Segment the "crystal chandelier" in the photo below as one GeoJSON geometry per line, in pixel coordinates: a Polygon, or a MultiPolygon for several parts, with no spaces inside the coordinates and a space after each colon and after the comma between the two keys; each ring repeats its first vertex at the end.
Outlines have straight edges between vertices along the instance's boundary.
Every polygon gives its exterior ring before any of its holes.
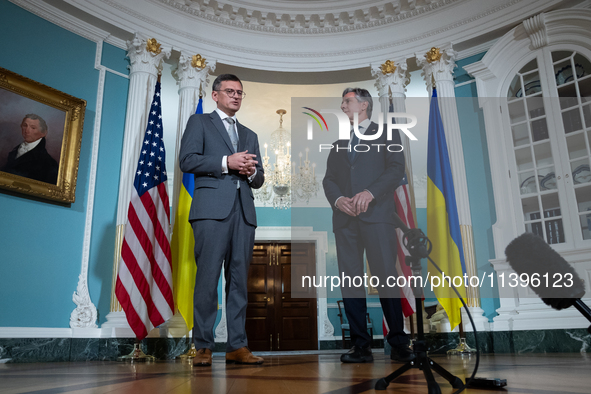
{"type": "Polygon", "coordinates": [[[265,181],[262,187],[254,190],[255,198],[263,202],[265,206],[272,202],[274,208],[286,209],[291,207],[292,201],[303,200],[307,201],[318,192],[319,186],[315,176],[315,163],[311,164],[308,158],[308,151],[306,147],[306,159],[302,165],[303,153],[299,154],[300,162],[297,173],[295,163],[291,163],[291,134],[283,126],[283,116],[288,111],[280,109],[275,112],[280,115],[279,126],[271,135],[270,145],[264,144],[265,152],[263,159],[263,167],[265,174],[265,181]],[[275,155],[275,164],[271,166],[268,151],[269,146],[275,155]]]}

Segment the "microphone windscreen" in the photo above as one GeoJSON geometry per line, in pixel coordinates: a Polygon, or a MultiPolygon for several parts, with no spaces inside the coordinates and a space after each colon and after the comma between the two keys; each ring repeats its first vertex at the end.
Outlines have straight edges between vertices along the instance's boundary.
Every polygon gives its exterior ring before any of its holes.
{"type": "MultiPolygon", "coordinates": [[[[540,237],[532,233],[525,233],[514,239],[507,247],[505,253],[509,264],[517,274],[526,274],[521,277],[528,282],[531,289],[547,304],[556,309],[561,309],[571,306],[576,299],[583,297],[585,290],[584,282],[577,274],[572,266],[540,237]]],[[[506,277],[504,285],[509,285],[506,277]]]]}

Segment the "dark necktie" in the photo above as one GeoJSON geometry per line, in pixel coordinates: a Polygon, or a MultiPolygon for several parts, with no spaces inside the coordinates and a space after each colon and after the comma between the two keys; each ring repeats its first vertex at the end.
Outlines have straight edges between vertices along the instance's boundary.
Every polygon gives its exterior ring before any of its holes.
{"type": "MultiPolygon", "coordinates": [[[[351,132],[351,136],[350,149],[351,149],[348,153],[348,157],[350,162],[352,163],[355,159],[356,155],[356,151],[354,149],[357,144],[359,144],[359,139],[355,133],[352,128],[351,132]]],[[[363,128],[359,127],[359,132],[361,132],[363,128]]]]}

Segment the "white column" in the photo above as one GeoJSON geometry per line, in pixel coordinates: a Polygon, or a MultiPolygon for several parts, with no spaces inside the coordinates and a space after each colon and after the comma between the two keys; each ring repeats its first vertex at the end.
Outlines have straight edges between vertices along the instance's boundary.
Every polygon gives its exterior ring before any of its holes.
{"type": "MultiPolygon", "coordinates": [[[[407,59],[398,61],[387,61],[382,65],[372,64],[371,67],[372,75],[375,80],[375,85],[378,90],[381,107],[381,112],[385,114],[390,112],[390,99],[392,102],[393,112],[406,113],[406,87],[410,81],[410,74],[407,70],[407,59]]],[[[406,134],[400,132],[400,135],[404,149],[406,170],[408,177],[409,187],[413,214],[416,219],[414,200],[414,191],[412,183],[412,166],[410,144],[410,140],[406,134]]],[[[422,309],[425,332],[429,332],[429,324],[427,318],[426,312],[422,309]]],[[[410,333],[410,318],[405,319],[405,330],[410,333]]],[[[396,122],[407,123],[408,119],[397,118],[396,122]]],[[[415,319],[414,325],[416,329],[417,323],[415,319]]],[[[400,264],[405,264],[405,262],[400,262],[400,264]]]]}
{"type": "Polygon", "coordinates": [[[148,42],[136,33],[132,41],[127,41],[127,55],[130,60],[130,79],[126,114],[123,150],[119,183],[119,195],[118,199],[116,245],[115,250],[110,313],[106,317],[108,321],[101,326],[104,336],[135,336],[129,327],[114,293],[125,223],[127,222],[127,213],[130,200],[131,189],[139,156],[139,150],[145,131],[148,112],[150,108],[158,73],[161,69],[161,62],[164,57],[169,58],[171,50],[162,50],[157,43],[148,50],[148,42]]]}
{"type": "MultiPolygon", "coordinates": [[[[209,74],[215,71],[216,65],[216,60],[206,60],[197,55],[192,56],[182,51],[176,67],[171,71],[179,86],[179,105],[177,134],[176,135],[174,179],[172,212],[176,212],[176,208],[178,204],[180,186],[182,183],[182,173],[179,167],[178,157],[180,149],[181,140],[189,117],[195,113],[200,95],[205,96],[203,93],[209,82],[209,74]]],[[[174,225],[174,214],[171,218],[171,225],[174,225]]]]}
{"type": "MultiPolygon", "coordinates": [[[[175,150],[173,189],[171,216],[171,228],[174,228],[174,224],[182,181],[182,172],[179,167],[179,154],[181,141],[188,118],[195,113],[200,95],[209,82],[208,77],[210,72],[215,71],[216,61],[209,61],[206,63],[204,58],[199,55],[192,56],[182,51],[176,66],[172,71],[172,75],[176,79],[179,86],[179,106],[175,150]]],[[[173,317],[159,327],[161,337],[182,337],[188,334],[186,324],[183,318],[175,307],[175,313],[173,317]]],[[[177,267],[173,267],[173,273],[176,268],[177,267]]]]}
{"type": "MultiPolygon", "coordinates": [[[[453,70],[456,66],[455,61],[457,54],[449,44],[437,53],[434,48],[429,52],[416,54],[417,64],[423,68],[423,74],[429,93],[432,93],[434,83],[437,90],[438,101],[447,142],[456,198],[456,202],[462,238],[464,257],[468,276],[478,276],[475,258],[473,235],[463,151],[455,94],[455,85],[453,79],[453,70]]],[[[467,286],[467,304],[475,322],[477,330],[489,330],[488,319],[483,316],[484,312],[480,307],[480,299],[479,288],[467,286]]],[[[464,331],[471,331],[472,327],[467,317],[463,314],[464,331]]],[[[449,331],[449,320],[446,324],[442,324],[440,329],[449,331]]]]}

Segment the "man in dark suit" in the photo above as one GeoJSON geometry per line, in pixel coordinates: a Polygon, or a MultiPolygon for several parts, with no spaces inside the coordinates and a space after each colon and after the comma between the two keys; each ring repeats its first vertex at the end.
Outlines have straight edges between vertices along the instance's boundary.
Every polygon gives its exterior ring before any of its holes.
{"type": "Polygon", "coordinates": [[[217,287],[222,265],[224,264],[226,284],[226,308],[228,339],[226,347],[226,363],[251,364],[262,364],[263,358],[252,355],[248,348],[245,327],[247,303],[247,280],[249,265],[252,258],[255,230],[257,225],[253,194],[251,188],[260,188],[264,182],[264,174],[261,162],[257,135],[250,129],[237,122],[235,114],[240,108],[244,94],[241,81],[234,75],[224,74],[217,77],[213,84],[212,98],[217,104],[217,109],[209,114],[192,115],[189,119],[182,139],[179,157],[181,171],[194,174],[195,188],[189,215],[195,238],[195,257],[197,268],[194,297],[194,316],[193,341],[198,352],[192,363],[198,366],[211,366],[214,343],[213,329],[217,313],[217,287]]]}
{"type": "Polygon", "coordinates": [[[24,141],[9,152],[6,164],[1,170],[5,172],[53,184],[57,184],[58,170],[58,163],[46,150],[46,137],[48,130],[45,120],[36,114],[26,114],[21,123],[21,130],[24,141]]]}
{"type": "MultiPolygon", "coordinates": [[[[386,339],[392,347],[391,359],[399,361],[410,361],[415,357],[408,345],[409,340],[403,329],[403,319],[399,289],[389,288],[386,283],[387,276],[396,276],[395,262],[397,254],[395,228],[392,214],[395,210],[394,193],[404,175],[404,156],[399,146],[387,149],[390,145],[401,144],[399,134],[394,130],[391,142],[387,140],[387,134],[384,129],[380,138],[369,141],[361,140],[352,132],[350,140],[340,140],[335,142],[328,158],[326,174],[323,183],[325,194],[333,209],[333,229],[335,236],[339,269],[341,274],[352,278],[364,276],[364,251],[366,252],[371,274],[381,280],[378,289],[382,309],[390,330],[386,339]],[[364,146],[355,147],[359,144],[370,146],[370,151],[364,146]]],[[[371,351],[371,338],[367,331],[365,287],[343,283],[342,292],[346,315],[349,322],[352,346],[351,350],[341,356],[341,361],[347,363],[372,362],[373,358],[371,351]]],[[[347,88],[343,93],[341,109],[349,118],[353,129],[354,113],[358,113],[359,133],[369,136],[377,133],[378,125],[370,121],[374,99],[367,90],[358,88],[347,88]]]]}

